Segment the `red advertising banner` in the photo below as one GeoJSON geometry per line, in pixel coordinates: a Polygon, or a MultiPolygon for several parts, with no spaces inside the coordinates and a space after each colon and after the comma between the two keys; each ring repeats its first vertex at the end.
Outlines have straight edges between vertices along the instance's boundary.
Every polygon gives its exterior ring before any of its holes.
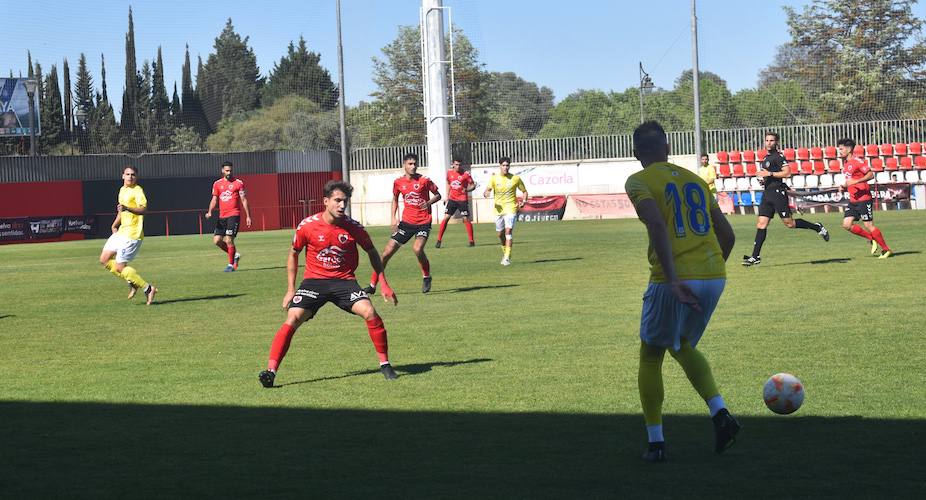
{"type": "Polygon", "coordinates": [[[615,217],[635,217],[636,213],[634,208],[626,193],[619,193],[617,194],[604,194],[572,195],[571,197],[581,215],[586,215],[610,216],[615,217]]]}
{"type": "Polygon", "coordinates": [[[567,197],[560,194],[556,196],[548,196],[532,197],[528,198],[524,205],[519,211],[517,219],[525,222],[538,221],[562,220],[565,210],[567,197]]]}

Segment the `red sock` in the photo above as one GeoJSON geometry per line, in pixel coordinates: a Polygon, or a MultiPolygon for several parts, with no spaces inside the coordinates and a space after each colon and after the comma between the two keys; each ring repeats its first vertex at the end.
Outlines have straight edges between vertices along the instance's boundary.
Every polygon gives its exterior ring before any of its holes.
{"type": "Polygon", "coordinates": [[[449,219],[445,219],[445,220],[441,222],[438,237],[438,241],[441,241],[444,233],[446,229],[449,219]]]}
{"type": "Polygon", "coordinates": [[[377,286],[379,278],[379,274],[377,272],[373,271],[371,275],[370,281],[370,285],[375,288],[377,286]]]}
{"type": "Polygon", "coordinates": [[[277,332],[272,342],[269,357],[268,366],[268,370],[273,371],[277,370],[281,361],[286,354],[289,348],[291,340],[296,330],[296,328],[288,324],[284,323],[277,332]]]}
{"type": "Polygon", "coordinates": [[[423,277],[427,277],[430,276],[430,266],[429,262],[427,258],[426,257],[423,261],[419,261],[420,266],[422,270],[423,276],[423,277]]]}
{"type": "Polygon", "coordinates": [[[852,225],[850,229],[852,233],[867,239],[868,241],[872,240],[872,234],[867,231],[860,226],[856,225],[852,225]]]}
{"type": "Polygon", "coordinates": [[[464,222],[468,237],[469,237],[469,242],[474,242],[473,228],[472,224],[470,220],[466,218],[464,218],[464,222]]]}
{"type": "Polygon", "coordinates": [[[879,245],[883,251],[888,251],[890,250],[885,241],[883,236],[881,232],[878,228],[874,228],[870,233],[872,237],[879,245]]]}
{"type": "Polygon", "coordinates": [[[221,240],[216,244],[219,249],[224,252],[227,252],[228,250],[227,244],[222,240],[221,240]]]}
{"type": "Polygon", "coordinates": [[[377,315],[371,320],[367,320],[366,322],[368,329],[369,335],[373,343],[379,359],[380,363],[384,363],[388,362],[388,350],[387,333],[381,318],[377,315]]]}
{"type": "Polygon", "coordinates": [[[234,259],[236,251],[236,249],[234,245],[228,245],[227,248],[227,252],[229,260],[229,264],[234,264],[234,259]]]}

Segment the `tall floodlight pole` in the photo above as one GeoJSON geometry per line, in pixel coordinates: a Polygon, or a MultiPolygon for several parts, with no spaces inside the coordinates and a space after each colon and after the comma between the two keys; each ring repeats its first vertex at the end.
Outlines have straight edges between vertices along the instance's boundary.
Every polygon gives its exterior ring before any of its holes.
{"type": "Polygon", "coordinates": [[[698,44],[697,25],[696,0],[691,0],[691,21],[692,43],[692,66],[693,88],[694,122],[694,135],[696,162],[700,162],[702,151],[701,120],[700,109],[699,65],[698,60],[698,44]]]}
{"type": "MultiPolygon", "coordinates": [[[[450,144],[449,121],[452,115],[448,114],[446,68],[451,62],[445,57],[444,44],[444,29],[442,0],[422,0],[421,19],[422,41],[422,58],[424,78],[423,82],[425,117],[427,124],[427,164],[430,178],[436,180],[439,185],[446,179],[446,172],[450,162],[450,144]]],[[[443,205],[438,203],[438,218],[442,217],[443,205]]]]}
{"type": "Polygon", "coordinates": [[[639,64],[639,90],[640,112],[640,124],[644,123],[645,119],[644,110],[644,92],[653,88],[655,88],[651,78],[644,70],[641,61],[639,64]]]}
{"type": "MultiPolygon", "coordinates": [[[[336,2],[338,49],[339,85],[339,108],[340,142],[342,168],[342,180],[349,183],[350,179],[349,159],[347,151],[346,118],[344,77],[344,68],[343,47],[341,25],[341,2],[338,0],[336,2]]],[[[350,215],[350,203],[346,208],[347,215],[350,215]]]]}

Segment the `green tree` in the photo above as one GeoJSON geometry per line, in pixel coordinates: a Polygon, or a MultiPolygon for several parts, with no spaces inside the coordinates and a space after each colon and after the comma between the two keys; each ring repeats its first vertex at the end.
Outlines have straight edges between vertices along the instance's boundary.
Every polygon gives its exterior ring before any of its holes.
{"type": "Polygon", "coordinates": [[[158,46],[157,58],[152,67],[151,104],[150,102],[151,113],[149,117],[152,140],[149,144],[152,150],[159,151],[167,150],[171,133],[170,126],[170,104],[165,85],[162,52],[158,46]]]}
{"type": "Polygon", "coordinates": [[[169,151],[174,152],[195,152],[204,150],[204,144],[202,136],[192,127],[184,126],[180,126],[173,129],[170,139],[169,151]]]}
{"type": "Polygon", "coordinates": [[[182,110],[182,105],[180,97],[178,93],[176,81],[174,83],[173,95],[170,106],[170,114],[169,118],[170,128],[173,129],[181,126],[182,110]]]}
{"type": "Polygon", "coordinates": [[[519,139],[534,137],[544,126],[554,106],[553,102],[554,98],[552,90],[546,87],[540,87],[535,83],[527,81],[512,72],[492,72],[487,74],[485,102],[490,110],[491,128],[484,140],[519,139]]]}
{"type": "Polygon", "coordinates": [[[565,98],[550,111],[549,118],[538,135],[545,138],[611,134],[620,131],[620,124],[610,119],[612,114],[612,95],[599,90],[579,90],[565,98]]]}
{"type": "Polygon", "coordinates": [[[151,63],[144,59],[141,70],[137,75],[137,101],[135,109],[136,111],[136,132],[129,142],[130,150],[136,152],[151,151],[154,147],[155,139],[153,131],[152,114],[152,95],[151,91],[153,79],[151,63]]]}
{"type": "Polygon", "coordinates": [[[139,122],[137,108],[139,96],[139,84],[137,74],[137,67],[132,9],[130,6],[128,18],[128,29],[125,39],[125,88],[123,95],[120,127],[125,137],[130,143],[135,142],[135,133],[139,122]]]}
{"type": "MultiPolygon", "coordinates": [[[[76,75],[76,81],[74,85],[74,106],[85,111],[89,117],[95,110],[93,83],[92,78],[87,68],[86,59],[85,55],[81,53],[78,64],[78,69],[76,75]]],[[[77,140],[81,149],[86,152],[89,150],[89,145],[87,129],[91,124],[89,120],[83,127],[76,127],[77,140]]]]}
{"type": "Polygon", "coordinates": [[[42,112],[41,116],[42,128],[42,136],[43,150],[48,150],[66,140],[66,132],[59,80],[56,66],[52,65],[48,74],[45,78],[43,100],[41,104],[42,112]]]}
{"type": "Polygon", "coordinates": [[[744,127],[769,127],[813,123],[816,119],[814,104],[812,100],[804,91],[799,82],[792,80],[773,80],[755,89],[742,89],[733,96],[734,104],[737,110],[737,126],[744,127]]]}
{"type": "Polygon", "coordinates": [[[210,151],[318,150],[339,148],[339,136],[338,115],[336,111],[323,112],[315,102],[303,96],[290,95],[279,99],[271,106],[263,108],[253,113],[238,113],[223,121],[216,132],[207,138],[206,143],[210,151]]]}
{"type": "Polygon", "coordinates": [[[202,71],[198,76],[198,88],[203,108],[210,128],[214,129],[222,119],[238,112],[248,112],[258,108],[260,91],[263,81],[260,76],[254,52],[247,44],[249,37],[242,38],[234,30],[230,17],[221,34],[215,39],[214,48],[215,52],[209,55],[202,71]]]}
{"type": "Polygon", "coordinates": [[[287,95],[301,95],[317,103],[321,109],[327,111],[335,108],[338,100],[338,90],[331,78],[329,72],[320,65],[320,54],[308,50],[304,38],[300,37],[298,48],[290,41],[287,54],[281,58],[279,62],[274,65],[261,92],[261,103],[265,106],[271,105],[275,100],[287,95]]]}
{"type": "Polygon", "coordinates": [[[70,73],[67,59],[63,59],[63,86],[64,112],[66,128],[66,141],[71,141],[73,133],[73,110],[71,88],[70,73]]]}

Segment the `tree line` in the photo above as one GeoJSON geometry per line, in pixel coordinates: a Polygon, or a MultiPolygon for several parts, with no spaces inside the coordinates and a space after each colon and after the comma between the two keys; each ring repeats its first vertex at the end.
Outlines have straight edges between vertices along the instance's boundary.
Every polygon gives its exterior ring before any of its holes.
{"type": "MultiPolygon", "coordinates": [[[[198,57],[195,83],[188,46],[185,54],[179,92],[176,83],[168,96],[161,51],[137,68],[134,24],[130,8],[125,43],[125,88],[117,121],[107,90],[105,59],[101,53],[101,82],[95,86],[82,53],[72,86],[67,59],[63,61],[61,84],[54,64],[47,73],[28,55],[28,76],[38,80],[42,131],[40,150],[46,154],[182,151],[233,151],[338,149],[340,143],[336,107],[340,93],[316,52],[310,51],[304,38],[292,43],[266,76],[262,76],[247,38],[238,34],[229,18],[205,61],[198,57]]],[[[791,40],[779,48],[774,60],[761,72],[756,88],[732,92],[722,77],[712,72],[700,72],[701,119],[703,129],[781,126],[796,124],[926,117],[926,43],[922,36],[923,22],[911,13],[916,0],[872,0],[863,6],[852,0],[815,0],[800,11],[785,6],[791,40]]],[[[620,91],[578,90],[555,104],[553,91],[510,72],[487,71],[476,48],[462,31],[453,29],[453,45],[456,118],[450,122],[453,143],[629,133],[640,121],[640,87],[620,91]]],[[[373,80],[377,87],[370,99],[348,109],[348,138],[351,147],[397,146],[426,143],[419,34],[418,27],[399,27],[397,36],[373,60],[373,80]]],[[[693,79],[690,69],[681,73],[670,88],[656,88],[643,94],[643,116],[661,121],[668,130],[690,130],[693,122],[693,79]]],[[[24,151],[25,140],[0,139],[0,152],[8,154],[24,151]]]]}

